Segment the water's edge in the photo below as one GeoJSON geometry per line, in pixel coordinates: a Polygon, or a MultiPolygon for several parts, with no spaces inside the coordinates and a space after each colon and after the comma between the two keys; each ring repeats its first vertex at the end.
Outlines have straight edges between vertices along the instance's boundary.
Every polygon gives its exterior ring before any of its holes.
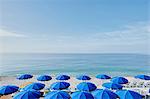
{"type": "Polygon", "coordinates": [[[149,74],[150,70],[150,55],[136,54],[117,54],[113,53],[105,54],[50,54],[46,53],[42,54],[35,54],[29,53],[31,54],[0,54],[0,76],[5,76],[14,75],[25,73],[30,73],[34,75],[45,74],[55,75],[62,74],[68,74],[73,76],[75,75],[84,74],[93,75],[93,76],[100,73],[105,74],[112,75],[129,76],[133,76],[139,74],[149,74]]]}

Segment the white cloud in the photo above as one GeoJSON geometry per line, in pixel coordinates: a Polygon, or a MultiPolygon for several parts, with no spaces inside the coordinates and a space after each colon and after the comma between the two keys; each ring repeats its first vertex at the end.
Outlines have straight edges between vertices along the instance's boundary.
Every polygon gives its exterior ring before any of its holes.
{"type": "Polygon", "coordinates": [[[120,29],[113,31],[101,33],[97,33],[94,35],[93,36],[97,39],[106,40],[104,39],[109,40],[107,39],[112,40],[133,40],[131,41],[138,40],[149,40],[150,38],[150,25],[147,25],[149,24],[143,22],[142,24],[142,22],[138,22],[138,23],[130,25],[127,25],[123,27],[120,29]]]}
{"type": "Polygon", "coordinates": [[[0,30],[0,37],[27,37],[25,35],[21,34],[8,31],[1,29],[0,30]]]}
{"type": "Polygon", "coordinates": [[[64,43],[64,42],[68,43],[73,42],[77,42],[78,45],[78,42],[83,43],[89,43],[87,44],[91,43],[92,45],[95,44],[101,44],[108,43],[106,44],[119,43],[127,43],[125,44],[133,43],[137,43],[149,40],[150,38],[150,25],[148,23],[144,22],[137,22],[133,24],[128,24],[123,26],[117,27],[119,28],[113,31],[109,31],[94,33],[79,33],[81,34],[77,33],[76,34],[72,33],[67,33],[62,35],[58,35],[54,37],[55,39],[56,40],[61,42],[59,43],[64,43]]]}
{"type": "MultiPolygon", "coordinates": [[[[145,23],[140,23],[138,22],[134,24],[126,25],[122,26],[113,31],[109,31],[96,33],[86,33],[88,34],[83,33],[79,33],[75,34],[71,33],[59,33],[55,35],[50,35],[46,34],[41,36],[41,35],[28,36],[28,39],[18,39],[14,40],[8,39],[3,41],[3,45],[2,50],[0,48],[0,52],[48,52],[54,52],[58,53],[69,52],[105,52],[103,53],[112,52],[124,52],[143,53],[149,53],[149,49],[150,45],[148,41],[150,38],[150,25],[149,25],[145,23]]],[[[0,37],[25,37],[27,36],[23,35],[17,33],[0,30],[0,37]]]]}

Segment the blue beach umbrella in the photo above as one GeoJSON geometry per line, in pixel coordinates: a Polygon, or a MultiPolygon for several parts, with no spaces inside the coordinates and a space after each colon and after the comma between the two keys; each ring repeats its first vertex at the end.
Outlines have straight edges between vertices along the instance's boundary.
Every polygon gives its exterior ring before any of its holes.
{"type": "Polygon", "coordinates": [[[55,78],[58,80],[69,80],[71,78],[67,75],[60,75],[55,78]]]}
{"type": "Polygon", "coordinates": [[[29,90],[33,89],[36,90],[40,90],[44,88],[45,86],[45,84],[39,83],[32,83],[28,85],[23,88],[23,90],[29,90]]]}
{"type": "Polygon", "coordinates": [[[51,91],[53,92],[49,92],[48,95],[47,93],[44,99],[70,99],[71,98],[69,94],[67,92],[63,91],[51,91]]]}
{"type": "Polygon", "coordinates": [[[139,93],[129,90],[120,90],[115,93],[119,96],[120,99],[142,99],[142,95],[139,94],[139,93]]]}
{"type": "Polygon", "coordinates": [[[150,80],[150,76],[146,75],[138,75],[134,77],[136,78],[144,80],[150,80]]]}
{"type": "Polygon", "coordinates": [[[91,78],[89,76],[85,75],[80,75],[76,78],[79,80],[90,80],[91,78]]]}
{"type": "Polygon", "coordinates": [[[6,95],[11,94],[18,91],[19,87],[12,85],[8,85],[6,86],[1,86],[0,89],[0,95],[6,95]]]}
{"type": "Polygon", "coordinates": [[[88,82],[81,82],[83,83],[79,83],[77,86],[77,89],[81,91],[93,91],[97,89],[95,88],[97,88],[95,84],[88,82]]]}
{"type": "Polygon", "coordinates": [[[52,77],[47,75],[39,75],[41,76],[37,77],[37,80],[40,81],[48,81],[52,79],[52,77]]]}
{"type": "Polygon", "coordinates": [[[25,90],[27,91],[22,91],[16,94],[13,98],[14,99],[39,99],[41,95],[42,94],[38,91],[34,90],[25,90]]]}
{"type": "Polygon", "coordinates": [[[19,75],[17,78],[17,79],[22,80],[29,79],[33,77],[32,75],[28,74],[21,74],[23,75],[19,75]]]}
{"type": "Polygon", "coordinates": [[[105,89],[100,89],[93,91],[92,94],[94,97],[94,99],[117,99],[118,97],[118,95],[117,95],[113,92],[109,90],[105,89]]]}
{"type": "Polygon", "coordinates": [[[104,83],[102,86],[109,89],[117,90],[122,89],[123,86],[119,84],[113,83],[109,82],[111,83],[104,83]]]}
{"type": "Polygon", "coordinates": [[[107,75],[104,74],[100,74],[96,76],[96,78],[101,79],[111,79],[111,77],[107,75]]]}
{"type": "Polygon", "coordinates": [[[65,82],[56,82],[52,84],[51,83],[50,89],[57,90],[61,90],[66,89],[71,85],[69,83],[65,82]]]}
{"type": "Polygon", "coordinates": [[[122,77],[115,77],[110,80],[114,83],[120,84],[124,84],[128,83],[128,80],[126,78],[122,77]]]}
{"type": "Polygon", "coordinates": [[[93,95],[91,93],[82,91],[78,91],[71,94],[71,99],[94,99],[93,95]]]}

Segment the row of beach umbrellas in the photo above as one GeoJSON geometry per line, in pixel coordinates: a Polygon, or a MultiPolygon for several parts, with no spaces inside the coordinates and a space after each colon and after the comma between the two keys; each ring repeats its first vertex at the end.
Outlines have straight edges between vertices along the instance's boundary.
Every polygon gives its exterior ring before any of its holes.
{"type": "MultiPolygon", "coordinates": [[[[40,81],[48,81],[52,79],[52,77],[48,75],[39,75],[41,76],[37,77],[37,80],[40,81]]],[[[33,75],[29,74],[23,74],[19,76],[16,78],[20,80],[29,79],[33,77],[33,75]]],[[[56,80],[69,80],[70,78],[70,76],[66,75],[58,75],[56,78],[56,80]]],[[[90,80],[91,78],[89,76],[85,75],[81,75],[77,76],[77,79],[80,80],[90,80]]],[[[138,75],[134,77],[140,79],[145,80],[150,80],[150,76],[146,75],[138,75]]],[[[96,78],[101,79],[111,79],[111,77],[107,75],[103,74],[100,74],[96,76],[96,78]]],[[[117,80],[114,81],[118,82],[119,81],[122,80],[125,82],[128,82],[127,79],[126,79],[122,77],[121,79],[118,79],[118,81],[117,80]]],[[[113,77],[113,79],[117,78],[118,77],[113,77]]]]}
{"type": "Polygon", "coordinates": [[[70,95],[66,92],[62,91],[55,91],[48,93],[45,97],[45,99],[118,99],[116,98],[125,99],[142,99],[142,96],[139,94],[133,91],[128,90],[124,90],[118,91],[115,93],[109,90],[105,89],[101,89],[94,91],[91,93],[83,91],[77,91],[73,93],[70,95]],[[126,98],[127,97],[129,98],[126,98]]]}
{"type": "MultiPolygon", "coordinates": [[[[115,92],[112,91],[107,89],[98,89],[91,92],[85,91],[79,91],[73,92],[70,96],[70,94],[64,91],[59,90],[53,91],[50,92],[45,95],[44,99],[118,99],[116,98],[125,99],[142,99],[142,95],[141,95],[136,92],[129,90],[119,90],[115,92]]],[[[38,99],[42,96],[41,95],[40,91],[32,89],[28,90],[25,90],[18,93],[12,98],[14,99],[38,99]]],[[[9,88],[10,90],[11,88],[11,92],[9,92],[9,93],[16,92],[18,89],[18,87],[14,86],[5,86],[5,92],[7,89],[7,93],[9,88]]],[[[84,83],[86,83],[85,81],[84,83]]]]}
{"type": "MultiPolygon", "coordinates": [[[[70,84],[67,82],[62,81],[51,84],[50,89],[54,90],[45,95],[44,99],[71,99],[69,98],[76,99],[115,99],[119,97],[121,99],[141,99],[142,95],[139,94],[139,93],[129,90],[122,90],[123,86],[121,85],[124,84],[128,83],[128,81],[126,78],[122,77],[113,77],[112,80],[110,76],[101,74],[102,75],[97,75],[96,78],[101,79],[111,79],[111,82],[105,83],[102,86],[106,88],[107,89],[97,89],[96,85],[90,82],[82,82],[80,83],[75,87],[79,90],[74,92],[71,95],[64,91],[62,90],[69,88],[70,84]],[[111,90],[117,90],[115,93],[112,91],[111,90]],[[110,90],[108,89],[112,89],[110,90]]],[[[23,90],[16,94],[13,98],[16,99],[37,99],[42,96],[41,95],[40,90],[44,88],[45,86],[45,84],[41,83],[31,83],[23,88],[23,90]]],[[[18,91],[19,91],[19,87],[11,85],[6,85],[8,86],[4,86],[0,87],[0,94],[2,95],[6,95],[14,93],[18,91]]],[[[39,81],[48,81],[52,79],[52,77],[48,75],[42,75],[36,78],[39,81]]],[[[29,74],[24,74],[19,76],[16,78],[20,80],[29,79],[33,77],[33,76],[29,74]]],[[[69,80],[70,78],[70,76],[66,75],[60,75],[55,78],[58,80],[69,80]]],[[[134,77],[137,78],[144,80],[150,80],[150,76],[144,75],[138,75],[134,77]]],[[[85,75],[81,75],[76,78],[79,80],[90,80],[91,78],[89,76],[85,75]]]]}
{"type": "MultiPolygon", "coordinates": [[[[97,89],[96,85],[90,82],[83,82],[79,83],[76,87],[78,90],[82,91],[86,91],[90,92],[95,90],[97,89]]],[[[69,88],[70,84],[67,82],[55,82],[52,84],[51,85],[49,89],[52,90],[63,90],[69,88]]],[[[36,90],[40,90],[44,88],[45,86],[45,84],[36,82],[34,83],[32,83],[28,85],[21,89],[24,91],[25,90],[29,90],[33,89],[36,90]]],[[[9,86],[2,86],[4,87],[0,88],[4,90],[0,90],[0,94],[5,94],[3,95],[14,93],[12,92],[18,91],[18,87],[17,86],[13,86],[7,85],[9,86]]],[[[104,83],[102,86],[108,89],[117,90],[122,89],[123,86],[119,84],[111,83],[113,82],[107,82],[109,83],[104,83]]]]}

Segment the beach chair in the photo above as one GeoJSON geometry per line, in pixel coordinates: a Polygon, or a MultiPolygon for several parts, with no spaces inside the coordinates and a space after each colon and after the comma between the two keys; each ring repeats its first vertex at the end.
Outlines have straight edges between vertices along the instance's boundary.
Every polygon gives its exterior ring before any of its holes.
{"type": "Polygon", "coordinates": [[[145,82],[144,85],[145,88],[150,88],[150,82],[145,82]]]}
{"type": "Polygon", "coordinates": [[[128,84],[124,84],[123,87],[125,88],[129,88],[130,87],[130,83],[126,83],[128,84]]]}
{"type": "Polygon", "coordinates": [[[138,82],[137,85],[138,88],[142,88],[144,86],[144,82],[138,82]]]}
{"type": "Polygon", "coordinates": [[[133,82],[131,83],[130,84],[131,88],[135,88],[137,85],[137,83],[133,82]]]}
{"type": "Polygon", "coordinates": [[[147,93],[145,97],[145,99],[150,99],[150,88],[149,90],[148,88],[147,93]]]}
{"type": "Polygon", "coordinates": [[[44,90],[43,95],[44,98],[46,94],[50,92],[50,90],[44,90]]]}
{"type": "Polygon", "coordinates": [[[140,93],[140,90],[136,88],[130,88],[127,90],[130,90],[140,93]]]}
{"type": "Polygon", "coordinates": [[[146,99],[150,99],[150,95],[146,95],[145,98],[146,99]]]}
{"type": "Polygon", "coordinates": [[[136,87],[136,83],[131,82],[127,84],[124,84],[124,87],[127,88],[135,88],[136,87]]]}
{"type": "Polygon", "coordinates": [[[148,97],[147,91],[143,90],[141,90],[140,93],[143,97],[143,99],[147,99],[145,98],[148,97]]]}

